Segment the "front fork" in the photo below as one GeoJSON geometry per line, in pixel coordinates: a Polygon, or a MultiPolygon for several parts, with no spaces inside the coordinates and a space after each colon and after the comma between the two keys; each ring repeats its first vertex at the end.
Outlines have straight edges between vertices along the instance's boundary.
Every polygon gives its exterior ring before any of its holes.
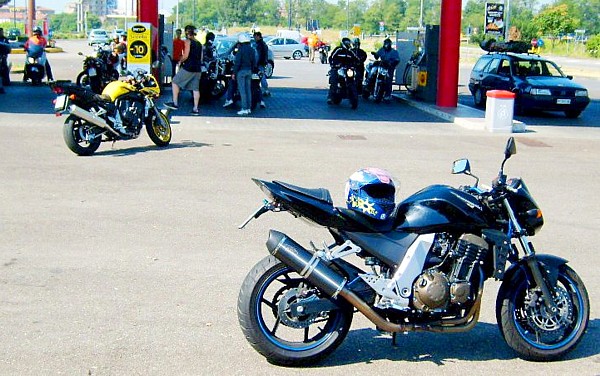
{"type": "Polygon", "coordinates": [[[550,286],[542,274],[539,263],[535,255],[535,251],[523,229],[518,222],[514,213],[507,199],[505,197],[503,203],[508,213],[513,229],[513,233],[517,234],[517,237],[526,257],[526,261],[535,282],[537,286],[541,289],[544,303],[549,310],[553,313],[559,312],[555,304],[553,298],[555,295],[553,286],[550,286]]]}

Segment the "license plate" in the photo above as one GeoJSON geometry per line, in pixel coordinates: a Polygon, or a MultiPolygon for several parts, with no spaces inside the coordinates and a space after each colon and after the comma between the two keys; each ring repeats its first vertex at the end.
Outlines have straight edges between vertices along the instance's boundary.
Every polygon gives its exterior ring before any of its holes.
{"type": "Polygon", "coordinates": [[[557,99],[557,104],[562,104],[566,105],[571,104],[571,99],[557,99]]]}
{"type": "Polygon", "coordinates": [[[65,95],[61,95],[56,98],[55,107],[55,112],[60,112],[64,111],[67,105],[67,96],[65,95]]]}
{"type": "Polygon", "coordinates": [[[89,68],[88,73],[89,76],[93,76],[92,77],[97,75],[96,69],[94,68],[89,68]]]}

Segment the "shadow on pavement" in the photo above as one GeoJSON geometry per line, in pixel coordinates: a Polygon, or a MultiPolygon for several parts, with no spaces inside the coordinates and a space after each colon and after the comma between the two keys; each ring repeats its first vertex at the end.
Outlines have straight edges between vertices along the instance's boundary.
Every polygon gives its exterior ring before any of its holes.
{"type": "MultiPolygon", "coordinates": [[[[391,336],[372,329],[351,330],[346,339],[335,352],[318,365],[318,367],[334,367],[347,364],[366,363],[382,359],[407,362],[430,362],[440,366],[453,363],[455,359],[470,361],[505,360],[513,359],[517,357],[504,341],[496,324],[480,322],[470,332],[450,334],[430,333],[419,333],[397,334],[396,346],[392,346],[391,336]]],[[[600,319],[594,319],[589,322],[588,330],[576,348],[566,356],[564,360],[587,358],[599,355],[600,350],[596,345],[600,340],[600,319]]]]}

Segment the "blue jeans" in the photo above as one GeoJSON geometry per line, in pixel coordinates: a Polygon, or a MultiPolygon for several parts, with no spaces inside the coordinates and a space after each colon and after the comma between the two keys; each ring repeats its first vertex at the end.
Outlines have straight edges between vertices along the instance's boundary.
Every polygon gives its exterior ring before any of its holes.
{"type": "Polygon", "coordinates": [[[251,107],[252,96],[251,91],[251,80],[252,74],[251,70],[242,70],[237,72],[236,79],[241,99],[241,108],[244,110],[249,110],[251,107]]]}

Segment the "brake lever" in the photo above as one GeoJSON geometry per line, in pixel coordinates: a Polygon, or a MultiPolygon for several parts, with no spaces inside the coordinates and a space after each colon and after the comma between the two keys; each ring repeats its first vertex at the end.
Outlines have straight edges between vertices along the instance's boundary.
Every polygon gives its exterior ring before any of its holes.
{"type": "Polygon", "coordinates": [[[260,207],[254,212],[239,226],[238,225],[238,229],[243,229],[252,219],[256,219],[266,212],[274,209],[274,205],[270,203],[265,199],[262,206],[260,207]]]}

